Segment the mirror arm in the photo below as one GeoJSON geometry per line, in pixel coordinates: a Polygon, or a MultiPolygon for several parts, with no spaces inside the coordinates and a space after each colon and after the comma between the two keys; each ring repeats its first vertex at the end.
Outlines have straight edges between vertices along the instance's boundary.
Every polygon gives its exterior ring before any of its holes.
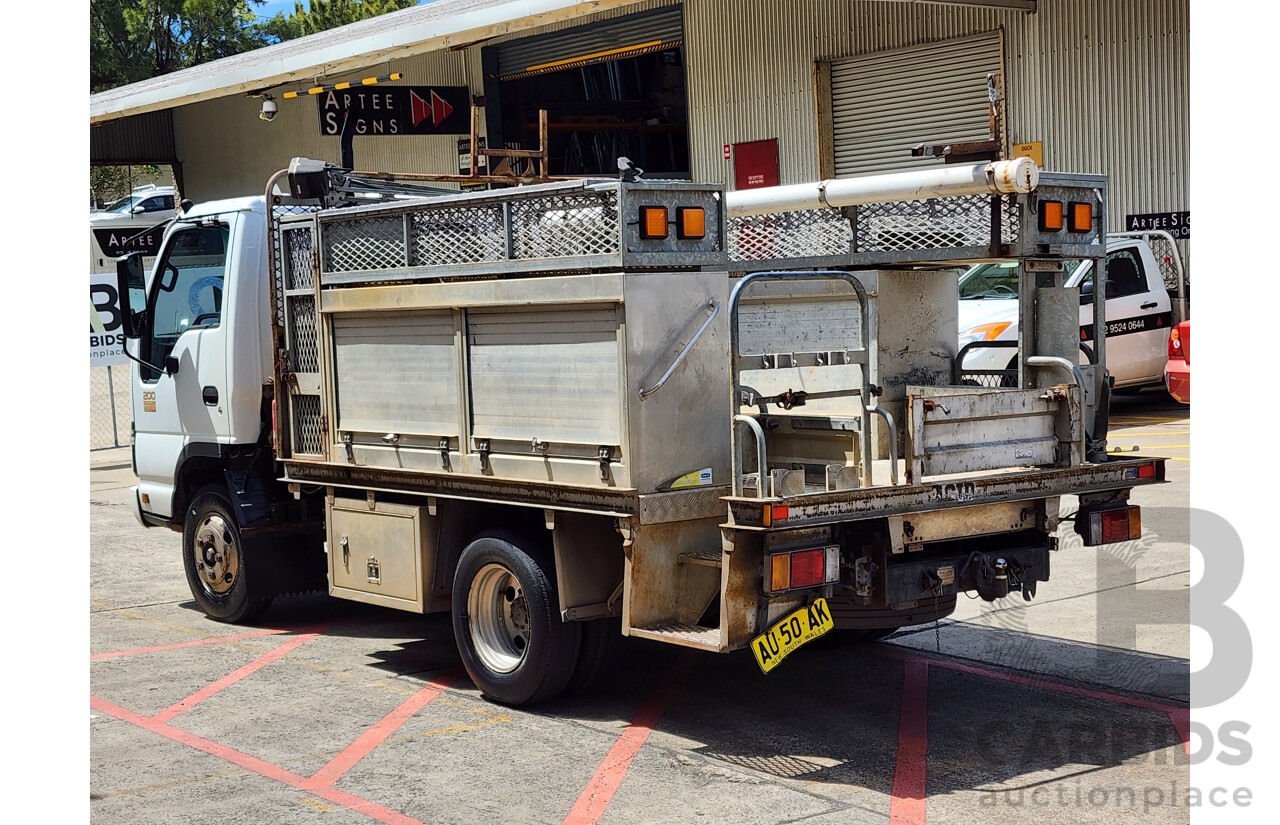
{"type": "Polygon", "coordinates": [[[154,371],[166,374],[172,374],[167,367],[161,367],[142,360],[129,352],[127,346],[130,339],[126,338],[121,346],[121,350],[126,357],[135,362],[154,371]]]}

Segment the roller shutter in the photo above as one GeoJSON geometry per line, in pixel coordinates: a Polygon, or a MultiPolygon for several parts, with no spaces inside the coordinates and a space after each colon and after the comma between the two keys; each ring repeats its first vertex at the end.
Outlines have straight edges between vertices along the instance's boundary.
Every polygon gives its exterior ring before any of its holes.
{"type": "Polygon", "coordinates": [[[995,71],[1002,78],[1002,32],[996,31],[979,36],[832,61],[830,68],[832,104],[831,111],[835,175],[841,177],[921,168],[937,162],[909,156],[914,145],[990,139],[986,75],[995,71]]]}
{"type": "Polygon", "coordinates": [[[510,80],[673,48],[683,44],[682,7],[678,5],[656,11],[633,15],[543,35],[511,41],[498,47],[498,75],[501,80],[510,80]]]}

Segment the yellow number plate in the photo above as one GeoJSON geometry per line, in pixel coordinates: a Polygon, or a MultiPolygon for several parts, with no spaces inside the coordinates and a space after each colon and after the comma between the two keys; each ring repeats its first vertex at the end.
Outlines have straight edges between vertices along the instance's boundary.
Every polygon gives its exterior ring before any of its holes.
{"type": "Polygon", "coordinates": [[[833,629],[834,625],[825,599],[819,597],[812,605],[798,609],[782,619],[765,633],[755,638],[751,644],[752,651],[762,671],[767,674],[794,650],[833,629]]]}

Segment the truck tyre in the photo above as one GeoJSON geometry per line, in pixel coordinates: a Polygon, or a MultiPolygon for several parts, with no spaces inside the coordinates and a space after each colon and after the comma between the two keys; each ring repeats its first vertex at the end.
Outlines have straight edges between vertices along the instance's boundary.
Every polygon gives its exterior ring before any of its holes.
{"type": "Polygon", "coordinates": [[[565,692],[571,695],[587,692],[601,683],[616,667],[621,651],[622,640],[620,619],[604,618],[581,623],[582,640],[579,656],[565,692]]]}
{"type": "Polygon", "coordinates": [[[460,657],[470,677],[485,697],[504,705],[517,706],[550,700],[564,690],[577,664],[582,632],[578,623],[561,621],[551,554],[523,538],[503,531],[482,533],[464,549],[459,559],[452,595],[452,619],[460,657]]]}
{"type": "Polygon", "coordinates": [[[219,621],[234,623],[246,622],[262,614],[272,604],[273,596],[267,587],[270,577],[263,558],[248,552],[227,494],[216,485],[209,485],[198,491],[187,506],[184,522],[183,545],[184,568],[191,591],[199,607],[209,616],[219,621]]]}

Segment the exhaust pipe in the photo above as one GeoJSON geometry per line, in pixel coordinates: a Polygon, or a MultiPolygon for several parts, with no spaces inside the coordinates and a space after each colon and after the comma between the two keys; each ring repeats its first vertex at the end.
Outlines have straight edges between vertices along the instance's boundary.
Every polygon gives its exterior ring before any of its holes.
{"type": "Polygon", "coordinates": [[[916,200],[965,195],[1027,193],[1037,187],[1040,169],[1031,158],[1019,158],[965,166],[946,166],[934,169],[858,177],[730,192],[725,195],[726,215],[738,217],[790,211],[845,207],[861,204],[916,200]]]}

